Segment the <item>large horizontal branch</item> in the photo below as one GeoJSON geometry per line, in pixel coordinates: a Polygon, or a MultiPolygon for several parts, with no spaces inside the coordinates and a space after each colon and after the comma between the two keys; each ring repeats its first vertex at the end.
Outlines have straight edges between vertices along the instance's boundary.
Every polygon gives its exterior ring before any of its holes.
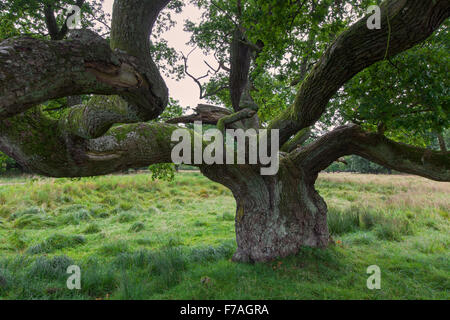
{"type": "MultiPolygon", "coordinates": [[[[22,114],[0,121],[0,150],[17,161],[21,166],[33,172],[48,176],[59,177],[76,177],[102,175],[115,172],[129,168],[144,167],[152,164],[172,162],[172,150],[180,141],[172,141],[172,133],[181,127],[172,124],[158,123],[139,123],[105,127],[96,123],[96,119],[87,117],[79,119],[83,112],[90,114],[90,110],[81,105],[73,107],[63,118],[67,121],[52,118],[43,113],[40,108],[34,108],[22,114]],[[107,131],[98,136],[98,132],[107,131]],[[98,137],[94,138],[86,138],[87,136],[98,137]],[[70,114],[74,109],[76,114],[70,114]]],[[[106,103],[114,104],[114,108],[106,109],[107,118],[121,117],[120,110],[126,107],[119,101],[111,101],[112,97],[108,97],[109,100],[100,101],[106,103]],[[117,110],[116,115],[110,112],[117,110]]],[[[195,143],[195,132],[189,129],[191,148],[194,153],[195,143]]],[[[91,100],[88,104],[100,111],[102,107],[98,101],[91,100]]],[[[204,140],[202,144],[203,151],[209,145],[209,141],[204,140]]]]}
{"type": "Polygon", "coordinates": [[[376,62],[400,53],[423,41],[435,31],[450,14],[450,0],[388,0],[381,5],[381,29],[368,29],[367,24],[368,16],[364,17],[339,36],[323,55],[302,83],[292,106],[271,122],[270,129],[280,129],[280,140],[282,144],[298,131],[315,123],[324,112],[329,101],[339,88],[359,72],[376,62]]]}
{"type": "Polygon", "coordinates": [[[364,131],[357,125],[348,125],[339,127],[307,146],[296,150],[289,155],[290,160],[302,167],[306,172],[313,173],[317,173],[326,168],[333,162],[343,156],[352,154],[357,155],[391,169],[421,176],[434,180],[441,181],[450,181],[450,152],[435,151],[416,147],[401,143],[395,142],[382,135],[375,133],[369,133],[364,131]]]}
{"type": "Polygon", "coordinates": [[[112,51],[105,40],[86,30],[74,32],[75,39],[63,41],[50,41],[27,38],[18,38],[8,39],[0,43],[0,120],[22,112],[35,105],[49,100],[67,96],[93,93],[98,94],[118,94],[130,103],[138,107],[144,121],[157,117],[165,107],[167,100],[167,92],[155,91],[152,83],[156,78],[149,79],[144,72],[148,67],[138,59],[124,53],[112,51]]]}
{"type": "Polygon", "coordinates": [[[42,114],[39,109],[33,109],[23,114],[4,120],[0,120],[0,149],[30,171],[48,176],[59,177],[76,177],[102,175],[119,171],[128,168],[144,167],[156,163],[171,163],[171,152],[174,145],[171,141],[172,132],[179,127],[170,124],[148,123],[126,124],[111,128],[107,133],[96,139],[85,139],[69,134],[58,126],[57,120],[49,118],[42,114]]]}

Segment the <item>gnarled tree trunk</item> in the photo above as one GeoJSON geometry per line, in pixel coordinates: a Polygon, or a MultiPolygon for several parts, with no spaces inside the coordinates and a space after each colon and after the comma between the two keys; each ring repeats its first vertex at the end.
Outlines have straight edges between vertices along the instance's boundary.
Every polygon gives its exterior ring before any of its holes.
{"type": "Polygon", "coordinates": [[[259,174],[259,170],[248,166],[239,166],[203,167],[202,172],[209,178],[230,188],[236,200],[236,213],[235,222],[237,250],[233,258],[235,261],[248,262],[260,262],[269,261],[279,257],[283,257],[297,253],[301,246],[326,247],[330,240],[326,219],[327,207],[324,201],[314,188],[314,183],[318,175],[309,175],[292,165],[284,163],[280,167],[278,174],[273,176],[263,176],[259,174]]]}
{"type": "Polygon", "coordinates": [[[331,241],[327,225],[327,207],[325,202],[315,189],[314,185],[319,172],[344,155],[357,154],[389,168],[420,175],[439,181],[449,181],[450,176],[448,152],[437,152],[414,147],[394,142],[376,133],[366,133],[357,125],[340,126],[307,146],[299,146],[288,154],[280,154],[279,170],[276,175],[266,176],[260,174],[261,165],[222,165],[200,166],[202,173],[209,178],[229,188],[236,199],[236,214],[235,221],[237,249],[233,260],[244,262],[263,262],[298,253],[301,246],[318,247],[326,247],[331,241]]]}
{"type": "MultiPolygon", "coordinates": [[[[55,177],[75,177],[101,175],[132,167],[171,162],[171,152],[174,145],[170,135],[179,128],[174,125],[146,122],[157,118],[165,108],[169,99],[167,87],[150,55],[150,39],[152,27],[162,9],[168,4],[170,0],[115,0],[110,42],[89,30],[72,30],[70,39],[59,41],[31,38],[10,38],[0,42],[0,149],[31,171],[55,177]],[[95,96],[88,103],[75,105],[61,113],[59,119],[50,118],[36,106],[49,100],[82,94],[117,95],[122,98],[95,96]]],[[[330,242],[326,219],[326,204],[313,187],[319,172],[344,155],[355,154],[392,169],[422,176],[439,181],[450,181],[450,155],[446,148],[436,151],[410,146],[393,141],[378,133],[367,132],[354,125],[340,126],[305,146],[308,131],[326,110],[329,101],[339,88],[359,72],[379,61],[393,56],[425,40],[450,16],[450,0],[388,0],[381,4],[381,29],[369,30],[366,25],[367,15],[352,25],[332,43],[303,81],[293,104],[265,126],[260,125],[256,113],[257,107],[245,87],[248,83],[250,56],[246,41],[234,42],[238,50],[232,50],[230,93],[235,113],[217,109],[199,108],[197,115],[175,119],[188,122],[199,119],[218,124],[221,130],[234,127],[278,129],[282,154],[278,174],[271,176],[260,175],[261,165],[198,165],[207,177],[228,187],[236,198],[236,237],[238,247],[234,259],[238,261],[266,261],[296,253],[301,246],[324,247],[330,242]]],[[[59,31],[53,28],[52,11],[48,8],[46,13],[53,39],[59,38],[59,31]]]]}

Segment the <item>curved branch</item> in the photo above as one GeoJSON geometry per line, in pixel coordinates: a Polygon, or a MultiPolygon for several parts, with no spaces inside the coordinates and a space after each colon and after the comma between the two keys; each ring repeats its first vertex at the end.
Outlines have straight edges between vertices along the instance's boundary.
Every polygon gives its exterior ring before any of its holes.
{"type": "Polygon", "coordinates": [[[181,52],[182,58],[184,62],[184,70],[185,74],[191,78],[197,85],[199,88],[200,93],[199,98],[202,99],[205,97],[203,87],[200,81],[200,80],[205,78],[209,76],[210,75],[210,71],[208,70],[206,74],[202,76],[198,77],[193,76],[188,70],[188,59],[192,52],[195,51],[196,48],[194,48],[185,56],[183,52],[181,52]]]}
{"type": "Polygon", "coordinates": [[[141,71],[147,68],[140,60],[126,54],[112,51],[106,41],[92,32],[86,30],[72,33],[75,39],[63,41],[50,41],[28,38],[10,39],[0,42],[0,120],[22,112],[37,104],[50,100],[67,96],[92,93],[97,94],[119,94],[130,103],[137,106],[146,119],[156,118],[164,109],[167,96],[160,96],[150,84],[146,75],[141,71]]]}
{"type": "Polygon", "coordinates": [[[281,147],[281,151],[286,152],[291,152],[296,148],[300,146],[310,137],[311,133],[311,128],[307,127],[309,128],[305,128],[300,131],[289,140],[281,147]]]}
{"type": "Polygon", "coordinates": [[[111,38],[111,46],[103,39],[92,31],[78,30],[72,32],[72,39],[67,41],[48,41],[28,38],[8,39],[0,43],[0,120],[22,112],[38,104],[48,100],[68,96],[92,93],[97,94],[118,94],[137,109],[142,122],[156,118],[166,106],[168,101],[168,91],[164,81],[150,55],[150,43],[149,38],[152,27],[159,13],[170,0],[157,0],[153,1],[137,0],[128,1],[116,0],[114,4],[111,38]]]}
{"type": "Polygon", "coordinates": [[[421,176],[434,180],[441,181],[450,181],[450,152],[435,151],[416,147],[401,143],[394,142],[382,135],[375,133],[369,133],[364,131],[357,125],[349,125],[339,127],[315,141],[315,142],[303,148],[296,150],[289,155],[290,159],[304,168],[306,172],[317,173],[327,167],[333,162],[343,156],[353,154],[357,155],[391,169],[421,176]]]}
{"type": "Polygon", "coordinates": [[[131,55],[138,57],[143,56],[149,56],[150,52],[150,37],[153,26],[160,12],[171,0],[114,0],[111,29],[111,47],[114,49],[119,49],[127,52],[131,55]]]}
{"type": "Polygon", "coordinates": [[[45,117],[38,109],[34,109],[12,118],[0,121],[0,149],[13,158],[21,165],[33,172],[55,177],[75,177],[101,175],[116,172],[127,168],[147,166],[151,164],[171,162],[171,152],[173,145],[171,138],[172,132],[179,128],[174,125],[155,123],[126,124],[112,128],[104,135],[95,139],[85,139],[71,135],[59,128],[56,120],[45,117]]]}
{"type": "Polygon", "coordinates": [[[97,138],[104,134],[116,123],[132,123],[141,122],[140,110],[134,106],[129,104],[118,96],[109,96],[95,95],[85,104],[79,104],[65,110],[60,117],[59,124],[60,130],[66,133],[87,139],[92,139],[97,138]]]}
{"type": "Polygon", "coordinates": [[[158,99],[160,104],[165,107],[168,102],[168,90],[164,81],[156,65],[152,59],[150,53],[150,38],[153,26],[160,12],[171,0],[114,0],[110,43],[112,49],[124,51],[131,55],[140,59],[145,67],[140,71],[145,74],[146,79],[149,83],[151,90],[158,99]]]}
{"type": "Polygon", "coordinates": [[[313,125],[325,111],[328,102],[341,86],[359,72],[378,61],[391,57],[423,41],[433,33],[450,14],[450,0],[391,0],[383,2],[381,6],[381,30],[371,30],[367,28],[366,22],[369,17],[364,17],[339,36],[323,55],[319,61],[311,71],[300,87],[293,105],[270,123],[270,129],[280,129],[280,142],[284,143],[291,136],[303,128],[313,125]]]}

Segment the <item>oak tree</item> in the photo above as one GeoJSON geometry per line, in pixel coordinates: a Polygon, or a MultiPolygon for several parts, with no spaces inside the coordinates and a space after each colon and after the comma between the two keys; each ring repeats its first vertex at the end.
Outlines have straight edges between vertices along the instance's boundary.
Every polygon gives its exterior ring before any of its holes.
{"type": "MultiPolygon", "coordinates": [[[[114,0],[110,37],[105,38],[88,28],[66,32],[52,13],[59,1],[31,1],[45,10],[43,17],[48,32],[41,36],[13,36],[0,41],[0,150],[28,169],[44,175],[56,177],[76,177],[102,175],[132,167],[171,162],[172,132],[180,127],[176,124],[202,120],[222,128],[264,128],[279,130],[280,166],[277,175],[260,175],[260,165],[197,164],[205,176],[230,188],[236,200],[236,261],[266,261],[296,253],[301,246],[326,247],[331,241],[326,222],[327,206],[314,187],[319,172],[344,155],[357,155],[389,168],[439,181],[450,181],[449,151],[428,149],[400,142],[389,131],[409,126],[391,120],[401,115],[430,109],[433,116],[420,118],[422,124],[436,131],[446,128],[446,104],[438,106],[436,97],[420,94],[410,88],[412,81],[397,81],[395,86],[406,86],[396,98],[379,102],[372,99],[383,91],[364,87],[376,78],[370,74],[384,71],[370,68],[379,62],[386,63],[401,53],[427,40],[446,20],[450,13],[450,0],[387,0],[381,4],[381,29],[368,29],[367,24],[368,14],[356,20],[347,10],[356,10],[370,1],[292,0],[285,1],[239,0],[217,1],[197,0],[196,4],[207,9],[202,22],[188,24],[187,29],[193,32],[193,41],[205,50],[215,51],[218,63],[214,75],[202,90],[205,96],[229,108],[200,105],[195,114],[168,120],[160,116],[168,106],[169,93],[153,53],[158,43],[151,42],[152,30],[163,9],[174,4],[168,0],[114,0]],[[307,135],[331,110],[348,121],[305,144],[307,135]],[[55,117],[41,108],[46,101],[81,95],[90,95],[83,102],[63,109],[55,117]]],[[[431,70],[426,76],[445,94],[442,82],[431,70]]],[[[8,10],[8,1],[2,1],[2,17],[8,10]]],[[[396,61],[398,69],[405,68],[400,61],[396,61]]],[[[395,72],[389,78],[395,80],[395,72]]]]}

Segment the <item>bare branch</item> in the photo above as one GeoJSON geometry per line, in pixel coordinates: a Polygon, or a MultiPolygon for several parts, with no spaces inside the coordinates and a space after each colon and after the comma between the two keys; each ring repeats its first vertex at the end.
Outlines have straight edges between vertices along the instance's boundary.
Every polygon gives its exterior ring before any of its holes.
{"type": "MultiPolygon", "coordinates": [[[[225,89],[229,87],[226,85],[221,86],[214,90],[207,93],[200,81],[201,80],[211,75],[210,70],[208,70],[206,74],[202,76],[198,77],[196,77],[189,72],[188,69],[188,59],[190,55],[196,48],[194,48],[185,56],[183,52],[180,52],[182,56],[184,63],[184,68],[185,74],[191,78],[197,85],[199,88],[200,93],[199,98],[202,99],[212,96],[225,89]]],[[[219,65],[218,69],[214,69],[205,59],[204,62],[213,73],[213,75],[217,74],[220,70],[222,66],[223,65],[219,65]]]]}
{"type": "Polygon", "coordinates": [[[205,59],[204,62],[211,70],[214,74],[218,73],[220,70],[221,66],[219,65],[217,69],[214,69],[205,59]]]}
{"type": "Polygon", "coordinates": [[[225,66],[225,65],[224,61],[220,60],[217,56],[217,52],[215,52],[214,55],[214,57],[219,65],[219,67],[223,70],[227,72],[230,72],[231,71],[229,67],[225,66]]]}
{"type": "Polygon", "coordinates": [[[157,163],[171,163],[171,152],[173,145],[171,141],[171,133],[179,127],[174,125],[155,123],[126,124],[112,128],[104,135],[96,139],[87,140],[62,132],[58,128],[57,120],[49,119],[44,116],[37,110],[33,110],[10,119],[0,121],[0,149],[13,158],[21,165],[31,171],[48,176],[59,177],[76,177],[101,175],[115,172],[132,167],[141,167],[157,163]]]}
{"type": "Polygon", "coordinates": [[[190,55],[196,48],[194,48],[185,56],[182,51],[181,53],[184,63],[184,68],[185,74],[189,76],[197,85],[199,87],[200,95],[200,99],[203,99],[204,97],[204,93],[203,95],[204,90],[200,80],[209,76],[209,69],[205,75],[198,77],[193,76],[188,70],[188,59],[190,55]]]}

